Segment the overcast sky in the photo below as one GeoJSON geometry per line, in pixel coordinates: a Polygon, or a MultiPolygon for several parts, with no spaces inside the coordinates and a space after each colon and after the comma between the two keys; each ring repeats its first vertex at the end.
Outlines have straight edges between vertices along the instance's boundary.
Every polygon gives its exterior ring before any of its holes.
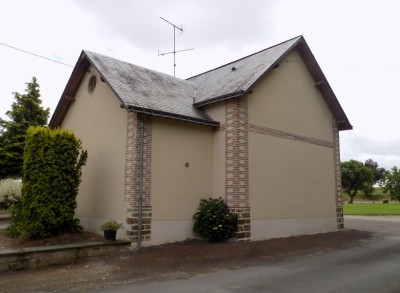
{"type": "Polygon", "coordinates": [[[173,55],[158,56],[158,52],[169,52],[173,50],[173,27],[160,19],[162,17],[183,28],[183,34],[177,31],[176,50],[195,48],[176,55],[176,75],[180,78],[186,78],[242,57],[299,35],[303,35],[320,65],[355,130],[341,132],[342,161],[353,159],[364,161],[370,157],[384,167],[400,166],[400,129],[399,125],[400,71],[400,1],[394,0],[229,0],[187,0],[157,1],[117,0],[113,1],[97,0],[5,0],[1,2],[0,17],[0,81],[0,117],[4,118],[13,101],[13,92],[24,92],[25,84],[34,76],[38,77],[44,106],[54,110],[72,71],[72,67],[39,58],[4,46],[8,45],[53,59],[74,66],[83,48],[155,70],[173,75],[173,55]]]}

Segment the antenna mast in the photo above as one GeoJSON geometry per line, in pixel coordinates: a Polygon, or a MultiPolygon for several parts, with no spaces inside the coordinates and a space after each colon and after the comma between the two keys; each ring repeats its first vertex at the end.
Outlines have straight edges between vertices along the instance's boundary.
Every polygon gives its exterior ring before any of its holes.
{"type": "Polygon", "coordinates": [[[173,51],[169,52],[161,53],[159,51],[158,55],[160,56],[161,55],[163,56],[169,54],[173,54],[174,60],[174,65],[173,63],[174,69],[174,77],[175,77],[176,59],[175,55],[177,54],[175,53],[191,50],[193,50],[193,48],[180,50],[177,51],[175,47],[176,39],[175,41],[176,35],[176,29],[181,30],[179,31],[183,32],[183,28],[181,27],[179,27],[167,20],[161,17],[159,17],[163,20],[172,26],[173,26],[174,32],[174,47],[173,51]]]}

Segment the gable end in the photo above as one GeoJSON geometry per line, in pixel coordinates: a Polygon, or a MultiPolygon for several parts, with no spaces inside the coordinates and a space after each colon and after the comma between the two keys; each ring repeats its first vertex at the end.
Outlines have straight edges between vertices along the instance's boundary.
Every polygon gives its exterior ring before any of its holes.
{"type": "Polygon", "coordinates": [[[81,82],[90,65],[89,60],[85,57],[83,52],[82,52],[76,64],[69,80],[60,99],[48,125],[53,128],[60,126],[67,112],[69,107],[75,100],[75,96],[81,82]]]}

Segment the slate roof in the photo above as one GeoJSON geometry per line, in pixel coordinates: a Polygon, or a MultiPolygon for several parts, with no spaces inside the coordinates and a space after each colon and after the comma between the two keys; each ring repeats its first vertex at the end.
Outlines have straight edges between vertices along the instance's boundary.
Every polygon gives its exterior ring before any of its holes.
{"type": "Polygon", "coordinates": [[[99,72],[103,80],[108,83],[110,87],[121,101],[121,106],[131,111],[166,117],[214,126],[218,126],[219,122],[212,119],[202,110],[202,106],[231,98],[245,95],[251,91],[256,82],[277,66],[282,59],[294,48],[298,50],[315,82],[315,85],[320,91],[337,122],[339,130],[353,129],[323,73],[310,50],[303,37],[300,36],[217,68],[184,80],[109,57],[89,51],[83,51],[78,61],[50,122],[50,126],[55,127],[60,125],[70,104],[74,99],[77,90],[89,66],[93,65],[99,72]]]}
{"type": "Polygon", "coordinates": [[[196,83],[197,86],[196,105],[202,105],[210,103],[218,99],[228,98],[235,94],[239,95],[247,92],[258,79],[275,65],[296,43],[302,37],[300,36],[280,44],[235,61],[196,76],[192,77],[186,80],[196,83]]]}
{"type": "Polygon", "coordinates": [[[191,82],[135,65],[102,55],[88,51],[84,51],[84,53],[121,100],[124,106],[129,109],[144,110],[155,113],[168,115],[169,114],[187,118],[199,122],[203,121],[206,124],[214,121],[202,111],[193,106],[193,98],[195,94],[195,85],[191,82]]]}

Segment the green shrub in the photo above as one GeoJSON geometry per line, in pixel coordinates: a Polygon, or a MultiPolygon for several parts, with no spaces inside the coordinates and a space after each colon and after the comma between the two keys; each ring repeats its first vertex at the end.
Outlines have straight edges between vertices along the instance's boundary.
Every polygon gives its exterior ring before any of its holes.
{"type": "Polygon", "coordinates": [[[14,231],[20,232],[24,236],[28,236],[32,238],[43,238],[67,232],[75,232],[80,230],[79,220],[74,217],[75,209],[77,205],[76,200],[79,185],[81,181],[81,170],[87,159],[87,152],[82,150],[81,141],[75,137],[71,131],[57,129],[53,130],[46,127],[29,127],[27,134],[23,158],[24,159],[23,170],[22,201],[21,221],[14,224],[14,231]]]}
{"type": "Polygon", "coordinates": [[[7,234],[13,236],[18,236],[23,233],[19,229],[22,217],[21,216],[22,209],[21,196],[22,181],[13,179],[5,179],[0,181],[0,208],[8,211],[10,215],[11,219],[11,225],[7,229],[7,234]],[[18,223],[14,225],[13,223],[18,223]]]}
{"type": "Polygon", "coordinates": [[[200,202],[199,208],[193,216],[195,222],[193,227],[193,231],[199,234],[206,239],[211,242],[225,241],[232,238],[237,228],[237,215],[230,213],[229,209],[225,203],[221,198],[217,199],[210,198],[208,199],[202,199],[200,202]]]}
{"type": "Polygon", "coordinates": [[[386,200],[382,200],[383,205],[384,204],[388,204],[389,200],[388,202],[388,199],[384,199],[386,200]]]}
{"type": "Polygon", "coordinates": [[[8,212],[10,213],[11,223],[7,228],[7,232],[6,230],[7,235],[14,237],[18,237],[25,236],[26,234],[23,228],[24,227],[23,223],[22,210],[22,199],[20,198],[15,198],[8,207],[8,212]]]}
{"type": "Polygon", "coordinates": [[[2,179],[4,180],[0,180],[0,210],[8,210],[10,206],[14,204],[14,202],[15,202],[21,198],[21,192],[22,184],[21,180],[9,179],[2,179]]]}
{"type": "Polygon", "coordinates": [[[101,231],[113,230],[117,230],[123,227],[123,224],[121,223],[119,223],[115,220],[109,220],[101,225],[100,230],[101,228],[101,231]]]}

